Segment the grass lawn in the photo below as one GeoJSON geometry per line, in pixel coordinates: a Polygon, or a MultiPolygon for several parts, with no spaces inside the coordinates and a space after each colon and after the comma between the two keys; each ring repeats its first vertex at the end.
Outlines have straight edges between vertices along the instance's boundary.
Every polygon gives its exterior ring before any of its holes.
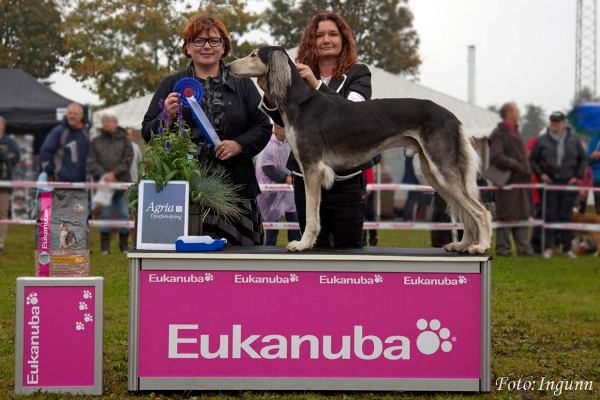
{"type": "MultiPolygon", "coordinates": [[[[99,252],[99,237],[97,231],[92,231],[92,275],[105,277],[104,316],[104,396],[100,399],[151,398],[189,398],[330,399],[420,398],[437,399],[470,399],[476,397],[495,399],[525,398],[538,399],[555,397],[551,392],[537,391],[524,392],[499,390],[495,382],[498,377],[539,381],[543,376],[548,380],[593,381],[593,390],[585,392],[562,392],[561,398],[579,398],[600,399],[600,259],[584,256],[574,260],[558,256],[548,260],[540,258],[501,258],[494,260],[492,286],[492,320],[493,378],[491,394],[415,393],[393,393],[233,392],[220,393],[184,392],[145,393],[134,396],[127,393],[128,280],[126,256],[118,254],[103,257],[99,252]]],[[[0,399],[14,398],[14,320],[16,278],[33,274],[33,227],[15,226],[9,229],[5,253],[0,259],[0,399]]],[[[429,244],[428,232],[398,231],[380,231],[380,246],[421,247],[429,244]]],[[[63,399],[64,395],[36,394],[20,398],[43,399],[63,399]]],[[[113,254],[117,250],[113,242],[113,254]]]]}

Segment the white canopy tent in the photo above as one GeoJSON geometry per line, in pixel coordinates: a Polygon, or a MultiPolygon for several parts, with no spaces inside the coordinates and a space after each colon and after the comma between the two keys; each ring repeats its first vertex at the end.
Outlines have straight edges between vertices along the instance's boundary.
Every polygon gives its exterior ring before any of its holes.
{"type": "MultiPolygon", "coordinates": [[[[468,135],[473,137],[480,138],[487,137],[499,121],[498,115],[486,109],[445,94],[411,81],[401,76],[395,75],[375,67],[370,67],[372,74],[373,98],[386,98],[407,97],[425,99],[429,99],[447,108],[455,114],[462,122],[468,135]]],[[[99,125],[100,116],[105,113],[113,114],[118,118],[120,126],[141,129],[143,117],[152,98],[152,93],[117,105],[96,111],[93,119],[95,125],[99,125]]]]}
{"type": "Polygon", "coordinates": [[[500,119],[497,113],[491,111],[427,87],[409,80],[401,76],[395,75],[375,67],[370,67],[372,75],[373,98],[408,98],[427,99],[439,104],[453,112],[463,124],[466,132],[469,136],[477,138],[487,137],[498,123],[500,119]]]}
{"type": "Polygon", "coordinates": [[[131,127],[138,130],[141,130],[142,122],[144,115],[147,110],[153,95],[149,94],[144,96],[137,98],[106,108],[95,111],[93,115],[93,120],[94,126],[100,126],[100,119],[103,114],[111,114],[117,117],[120,126],[125,127],[131,127]]]}
{"type": "MultiPolygon", "coordinates": [[[[392,74],[381,69],[371,66],[373,98],[410,98],[429,99],[445,107],[455,114],[463,124],[466,133],[471,137],[482,158],[483,165],[487,165],[488,149],[486,137],[490,134],[500,120],[498,114],[484,108],[474,105],[462,100],[416,83],[401,76],[392,74]]],[[[113,114],[118,118],[120,126],[129,127],[140,130],[144,115],[147,110],[153,95],[149,94],[111,107],[95,111],[93,119],[95,126],[99,126],[101,115],[105,113],[113,114]]],[[[383,157],[384,170],[388,173],[393,182],[401,182],[404,174],[405,164],[404,149],[396,148],[385,151],[383,157]]],[[[406,196],[406,192],[397,192],[395,196],[400,202],[406,196]]],[[[295,49],[288,52],[293,58],[295,54],[295,49]]]]}

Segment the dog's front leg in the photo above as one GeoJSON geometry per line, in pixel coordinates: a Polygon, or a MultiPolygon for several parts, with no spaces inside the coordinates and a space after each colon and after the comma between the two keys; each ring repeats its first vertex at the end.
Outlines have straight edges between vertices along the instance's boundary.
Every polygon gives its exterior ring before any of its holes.
{"type": "Polygon", "coordinates": [[[315,245],[317,237],[320,231],[320,220],[319,215],[320,211],[321,187],[324,171],[320,170],[317,166],[304,168],[304,180],[306,204],[305,203],[306,213],[306,225],[301,240],[288,243],[287,250],[292,251],[303,251],[311,249],[315,245]]]}

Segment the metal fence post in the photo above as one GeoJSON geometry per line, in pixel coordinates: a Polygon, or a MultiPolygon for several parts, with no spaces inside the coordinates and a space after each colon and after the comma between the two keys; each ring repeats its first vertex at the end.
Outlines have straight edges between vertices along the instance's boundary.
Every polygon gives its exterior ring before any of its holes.
{"type": "MultiPolygon", "coordinates": [[[[381,219],[381,190],[377,190],[376,192],[375,190],[376,209],[376,213],[375,217],[376,221],[380,221],[381,219]]],[[[381,183],[381,163],[380,163],[375,166],[376,178],[376,183],[379,184],[381,183]]]]}
{"type": "Polygon", "coordinates": [[[546,239],[545,225],[546,219],[546,183],[542,188],[542,214],[541,245],[541,249],[542,255],[545,251],[546,239]]]}

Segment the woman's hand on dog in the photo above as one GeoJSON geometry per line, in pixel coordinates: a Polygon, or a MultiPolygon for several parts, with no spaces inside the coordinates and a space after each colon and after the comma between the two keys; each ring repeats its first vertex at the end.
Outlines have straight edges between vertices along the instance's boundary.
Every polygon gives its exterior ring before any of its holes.
{"type": "Polygon", "coordinates": [[[319,81],[315,76],[310,67],[304,64],[299,63],[295,63],[296,67],[301,76],[309,85],[311,87],[316,89],[319,83],[319,81]]]}
{"type": "Polygon", "coordinates": [[[242,149],[241,145],[237,142],[232,140],[224,140],[215,146],[215,154],[217,159],[222,160],[227,160],[241,153],[242,149]]]}

